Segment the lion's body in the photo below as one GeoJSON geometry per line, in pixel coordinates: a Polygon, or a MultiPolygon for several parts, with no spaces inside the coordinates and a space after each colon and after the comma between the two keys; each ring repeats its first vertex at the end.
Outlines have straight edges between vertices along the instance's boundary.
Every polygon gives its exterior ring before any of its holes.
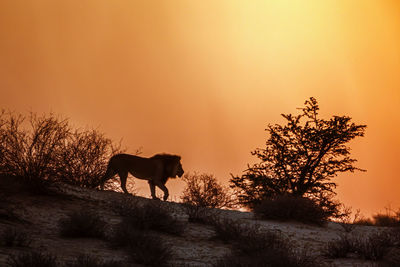
{"type": "Polygon", "coordinates": [[[147,180],[149,183],[152,197],[156,199],[155,192],[155,186],[159,187],[164,193],[164,200],[168,199],[168,190],[165,186],[165,184],[169,178],[173,178],[177,176],[181,177],[184,172],[181,165],[179,156],[164,154],[159,154],[152,156],[154,157],[147,158],[126,154],[116,154],[109,161],[106,173],[103,177],[101,187],[108,179],[112,178],[115,174],[119,175],[121,182],[121,187],[125,193],[129,193],[126,188],[126,183],[128,172],[137,178],[147,180]]]}

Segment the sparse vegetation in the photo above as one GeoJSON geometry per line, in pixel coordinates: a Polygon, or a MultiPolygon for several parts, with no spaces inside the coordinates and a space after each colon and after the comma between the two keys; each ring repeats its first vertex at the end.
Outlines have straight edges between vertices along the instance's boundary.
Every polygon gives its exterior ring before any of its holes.
{"type": "Polygon", "coordinates": [[[349,233],[353,231],[356,225],[356,223],[360,218],[360,211],[358,208],[352,217],[352,214],[351,207],[345,207],[343,204],[344,213],[343,211],[343,216],[337,220],[338,222],[342,227],[345,231],[347,233],[349,233]]]}
{"type": "Polygon", "coordinates": [[[74,262],[66,264],[66,267],[120,267],[124,266],[123,263],[116,261],[112,260],[110,261],[104,261],[100,260],[93,256],[85,254],[80,254],[82,255],[78,255],[74,262]]]}
{"type": "Polygon", "coordinates": [[[389,231],[381,231],[369,235],[365,237],[362,237],[358,235],[342,235],[337,239],[328,243],[325,251],[325,255],[332,258],[342,258],[347,257],[349,253],[353,253],[365,259],[370,260],[376,261],[384,259],[385,256],[392,248],[397,246],[396,236],[395,238],[389,231]]]}
{"type": "Polygon", "coordinates": [[[165,266],[167,261],[171,258],[172,254],[170,247],[158,236],[142,229],[138,229],[125,218],[122,222],[116,226],[110,240],[113,247],[120,247],[124,248],[135,262],[142,264],[154,266],[165,266]]]}
{"type": "Polygon", "coordinates": [[[271,199],[266,199],[262,201],[254,207],[254,211],[257,217],[265,219],[277,220],[282,221],[291,221],[291,220],[305,223],[309,224],[322,225],[327,222],[328,218],[332,215],[330,211],[325,210],[313,200],[308,198],[286,195],[284,196],[277,196],[271,199]]]}
{"type": "Polygon", "coordinates": [[[212,208],[231,208],[235,205],[235,201],[233,195],[228,188],[221,185],[213,175],[209,174],[200,174],[196,173],[192,174],[184,174],[183,180],[185,181],[186,185],[182,194],[181,198],[183,203],[190,205],[199,207],[212,208]]]}
{"type": "Polygon", "coordinates": [[[372,216],[372,219],[363,217],[358,217],[354,220],[353,224],[360,225],[371,226],[392,227],[400,227],[400,208],[398,211],[394,211],[389,208],[386,208],[386,212],[384,213],[379,213],[372,216]]]}
{"type": "Polygon", "coordinates": [[[105,234],[106,224],[100,216],[96,212],[89,210],[83,210],[79,211],[76,211],[69,213],[67,218],[61,219],[59,222],[60,232],[61,236],[66,237],[75,238],[79,237],[98,238],[103,238],[105,234]]]}
{"type": "Polygon", "coordinates": [[[400,227],[400,209],[397,211],[393,211],[389,208],[387,208],[386,211],[386,213],[379,213],[373,216],[373,219],[374,225],[378,226],[393,227],[400,227]]]}
{"type": "Polygon", "coordinates": [[[119,146],[115,146],[112,141],[96,130],[72,130],[67,119],[63,119],[52,114],[40,116],[32,112],[28,117],[16,113],[1,111],[0,116],[0,174],[24,178],[34,193],[46,193],[47,185],[52,182],[62,182],[80,186],[93,188],[98,186],[102,175],[105,171],[109,157],[120,151],[119,146]]]}
{"type": "Polygon", "coordinates": [[[312,199],[325,210],[325,214],[329,214],[333,217],[339,216],[339,204],[334,201],[336,183],[331,180],[341,172],[361,170],[353,165],[357,160],[350,157],[350,149],[346,144],[357,137],[363,136],[366,126],[354,124],[348,116],[334,116],[328,120],[318,118],[319,105],[313,97],[305,102],[305,106],[299,115],[282,115],[286,121],[286,125],[268,125],[267,131],[269,135],[265,148],[259,148],[251,153],[262,161],[249,167],[242,176],[233,176],[231,180],[231,187],[235,189],[240,202],[244,206],[252,208],[264,200],[273,199],[277,196],[290,195],[297,197],[304,197],[312,199]]]}
{"type": "Polygon", "coordinates": [[[31,237],[25,232],[13,227],[9,227],[5,229],[4,229],[0,236],[0,244],[4,246],[11,247],[29,247],[32,241],[31,237]]]}
{"type": "Polygon", "coordinates": [[[202,207],[188,204],[184,204],[184,208],[185,212],[188,216],[188,221],[194,223],[202,223],[207,224],[214,219],[212,218],[219,215],[219,210],[202,207]]]}
{"type": "Polygon", "coordinates": [[[229,242],[234,244],[235,249],[233,253],[218,261],[216,266],[300,266],[317,266],[316,258],[295,250],[290,246],[288,241],[282,237],[279,233],[268,231],[267,232],[261,231],[259,225],[247,226],[229,219],[222,219],[212,222],[216,230],[217,238],[225,242],[229,242]]]}
{"type": "Polygon", "coordinates": [[[175,235],[180,235],[184,231],[185,225],[183,222],[181,222],[172,216],[172,210],[164,203],[160,201],[149,201],[144,203],[140,203],[132,199],[128,199],[121,202],[116,205],[115,209],[129,224],[138,229],[147,230],[153,230],[175,235]]]}
{"type": "Polygon", "coordinates": [[[339,238],[333,241],[328,242],[325,248],[324,254],[329,257],[332,258],[344,258],[348,255],[347,254],[354,251],[354,242],[350,237],[349,235],[340,235],[339,238]]]}
{"type": "Polygon", "coordinates": [[[13,267],[55,267],[59,266],[57,263],[57,257],[49,253],[40,252],[36,252],[35,251],[31,252],[23,253],[16,255],[10,255],[7,261],[8,266],[13,267]]]}
{"type": "Polygon", "coordinates": [[[230,189],[221,185],[213,175],[209,174],[200,174],[196,173],[192,174],[185,174],[183,178],[186,183],[181,199],[184,204],[185,211],[189,217],[189,222],[207,223],[211,216],[216,216],[217,213],[216,209],[225,208],[232,208],[237,204],[234,196],[230,189]]]}

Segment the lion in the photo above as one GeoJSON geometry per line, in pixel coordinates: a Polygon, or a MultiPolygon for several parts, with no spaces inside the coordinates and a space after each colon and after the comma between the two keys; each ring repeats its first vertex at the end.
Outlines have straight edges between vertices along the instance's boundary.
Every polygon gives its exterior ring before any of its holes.
{"type": "Polygon", "coordinates": [[[155,186],[159,187],[164,193],[163,201],[167,200],[169,195],[168,189],[165,185],[169,178],[181,177],[184,173],[181,162],[180,163],[181,157],[176,155],[164,154],[157,154],[149,158],[140,157],[135,155],[125,154],[118,154],[111,157],[108,164],[107,170],[101,181],[100,188],[103,190],[105,182],[117,174],[120,178],[122,190],[126,193],[129,194],[126,188],[126,184],[128,173],[139,179],[147,180],[149,184],[152,198],[157,199],[155,192],[155,186]]]}

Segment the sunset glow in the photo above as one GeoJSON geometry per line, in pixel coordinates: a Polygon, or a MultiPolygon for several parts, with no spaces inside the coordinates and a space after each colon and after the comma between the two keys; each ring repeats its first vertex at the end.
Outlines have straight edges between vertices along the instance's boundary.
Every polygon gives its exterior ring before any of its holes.
{"type": "MultiPolygon", "coordinates": [[[[342,174],[338,178],[337,199],[369,216],[389,206],[394,209],[400,208],[400,178],[398,168],[400,145],[400,3],[395,0],[330,0],[180,1],[176,0],[166,1],[90,0],[86,1],[18,0],[0,1],[0,107],[21,112],[57,113],[67,117],[77,126],[98,128],[116,141],[121,139],[131,153],[141,146],[145,157],[162,151],[181,155],[184,170],[211,173],[226,183],[232,174],[239,175],[248,164],[257,161],[249,152],[263,146],[267,137],[264,130],[268,124],[283,123],[280,113],[297,113],[307,99],[312,96],[318,100],[322,117],[328,118],[333,115],[349,115],[357,124],[367,124],[366,136],[351,143],[352,154],[358,161],[357,166],[368,171],[342,174]]],[[[172,195],[179,196],[184,185],[181,180],[169,181],[172,195]]],[[[143,185],[143,194],[148,195],[147,185],[143,185]]]]}

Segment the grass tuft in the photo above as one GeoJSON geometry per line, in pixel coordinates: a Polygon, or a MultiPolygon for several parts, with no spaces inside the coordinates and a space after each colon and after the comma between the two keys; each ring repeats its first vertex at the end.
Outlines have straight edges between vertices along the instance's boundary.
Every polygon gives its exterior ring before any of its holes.
{"type": "Polygon", "coordinates": [[[7,261],[8,266],[13,267],[54,267],[59,266],[57,263],[57,258],[51,254],[47,253],[39,252],[27,252],[29,253],[24,253],[17,255],[10,255],[7,261]]]}
{"type": "Polygon", "coordinates": [[[82,237],[95,238],[103,238],[105,234],[106,224],[100,216],[95,212],[88,210],[83,210],[69,213],[67,218],[61,219],[59,222],[60,232],[61,236],[65,237],[76,238],[82,237]]]}

